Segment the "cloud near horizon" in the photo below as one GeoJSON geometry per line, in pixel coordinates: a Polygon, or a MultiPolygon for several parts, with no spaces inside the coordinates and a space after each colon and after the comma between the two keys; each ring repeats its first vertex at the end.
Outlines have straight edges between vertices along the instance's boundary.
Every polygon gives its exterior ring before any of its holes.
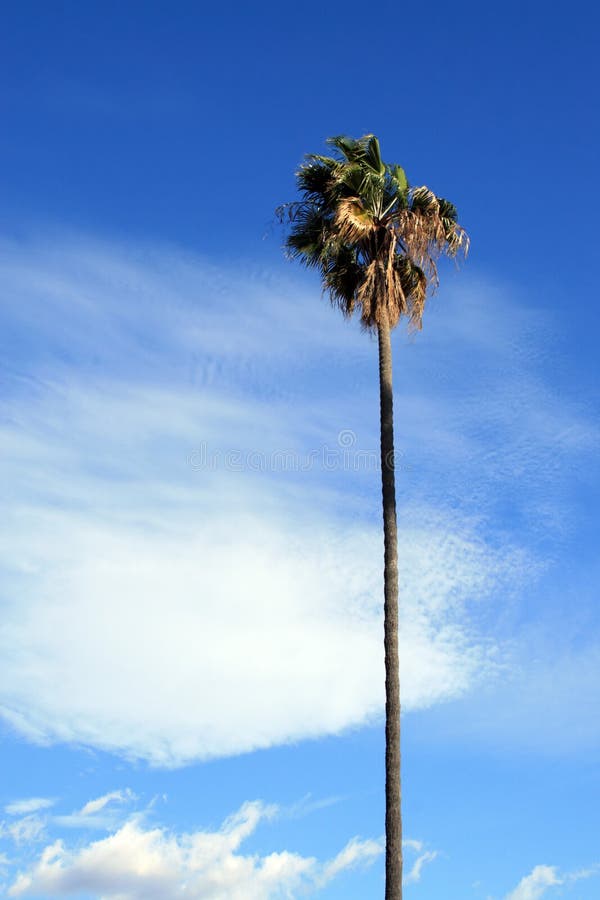
{"type": "Polygon", "coordinates": [[[201,831],[178,835],[159,827],[147,828],[140,819],[131,818],[109,837],[70,850],[61,839],[49,844],[41,853],[37,862],[18,875],[8,890],[8,897],[44,896],[48,898],[65,897],[83,893],[108,900],[174,900],[184,892],[191,900],[220,900],[225,896],[230,900],[282,900],[296,891],[316,892],[345,871],[372,863],[382,854],[382,841],[353,839],[333,858],[324,862],[284,850],[263,855],[240,853],[240,847],[262,822],[271,820],[277,813],[277,807],[257,802],[246,803],[216,831],[201,831]]]}

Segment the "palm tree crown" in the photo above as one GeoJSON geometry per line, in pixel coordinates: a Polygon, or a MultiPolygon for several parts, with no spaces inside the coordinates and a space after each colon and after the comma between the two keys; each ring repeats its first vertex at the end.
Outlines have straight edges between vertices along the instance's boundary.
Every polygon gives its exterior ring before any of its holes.
{"type": "Polygon", "coordinates": [[[376,328],[385,318],[392,329],[405,314],[413,327],[420,329],[428,290],[437,286],[436,259],[442,254],[453,256],[468,250],[468,237],[457,221],[457,212],[452,203],[436,195],[425,186],[410,187],[402,166],[382,163],[378,138],[369,134],[357,140],[341,136],[331,138],[327,141],[337,152],[335,157],[308,154],[296,175],[301,200],[278,207],[279,220],[291,223],[286,245],[291,256],[320,271],[324,287],[334,304],[348,317],[358,308],[362,324],[369,329],[376,328]]]}

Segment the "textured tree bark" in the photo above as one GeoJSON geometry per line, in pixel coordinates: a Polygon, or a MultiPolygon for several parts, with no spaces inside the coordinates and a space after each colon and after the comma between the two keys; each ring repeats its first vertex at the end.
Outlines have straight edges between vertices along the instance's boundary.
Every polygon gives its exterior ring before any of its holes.
{"type": "Polygon", "coordinates": [[[386,780],[386,879],[385,900],[402,900],[402,841],[400,723],[400,693],[398,635],[398,569],[393,420],[392,355],[389,323],[386,318],[378,327],[380,392],[381,456],[384,538],[384,630],[386,709],[386,745],[385,758],[386,780]]]}

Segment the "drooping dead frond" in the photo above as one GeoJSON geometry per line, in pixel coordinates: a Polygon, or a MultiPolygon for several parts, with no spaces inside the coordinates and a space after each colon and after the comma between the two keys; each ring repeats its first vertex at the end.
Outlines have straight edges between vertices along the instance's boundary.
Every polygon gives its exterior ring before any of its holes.
{"type": "Polygon", "coordinates": [[[409,324],[411,329],[420,330],[422,326],[422,319],[426,302],[429,283],[427,276],[424,271],[405,256],[397,256],[395,260],[395,266],[407,300],[407,313],[409,317],[409,324]]]}
{"type": "Polygon", "coordinates": [[[458,223],[446,223],[446,220],[442,220],[444,225],[448,250],[447,251],[448,255],[455,257],[460,253],[465,257],[467,256],[470,244],[470,240],[465,230],[458,223]]]}
{"type": "Polygon", "coordinates": [[[424,186],[410,190],[409,207],[398,212],[393,223],[403,245],[407,257],[424,272],[431,289],[435,289],[438,284],[437,266],[436,261],[441,255],[455,256],[461,251],[466,254],[468,247],[468,237],[456,220],[456,208],[443,198],[437,198],[429,188],[424,186]]]}
{"type": "Polygon", "coordinates": [[[363,276],[357,291],[357,301],[361,308],[361,321],[365,327],[371,327],[376,324],[379,305],[378,300],[382,295],[382,290],[385,284],[385,275],[381,261],[377,259],[373,259],[363,272],[363,276]]]}
{"type": "Polygon", "coordinates": [[[409,313],[409,301],[402,275],[402,270],[398,268],[397,239],[393,232],[387,232],[384,237],[385,246],[366,268],[357,293],[357,300],[361,309],[361,324],[368,329],[377,327],[385,317],[391,327],[395,327],[401,316],[409,313]]]}

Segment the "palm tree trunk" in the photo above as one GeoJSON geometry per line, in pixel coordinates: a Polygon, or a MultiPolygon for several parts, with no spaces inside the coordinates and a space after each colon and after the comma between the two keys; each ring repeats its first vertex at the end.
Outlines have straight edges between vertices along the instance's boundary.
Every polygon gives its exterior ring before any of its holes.
{"type": "Polygon", "coordinates": [[[402,900],[402,829],[400,764],[400,697],[398,635],[398,571],[394,455],[392,369],[392,358],[389,322],[386,317],[378,326],[380,393],[381,457],[384,536],[384,629],[386,708],[386,881],[385,900],[402,900]]]}

